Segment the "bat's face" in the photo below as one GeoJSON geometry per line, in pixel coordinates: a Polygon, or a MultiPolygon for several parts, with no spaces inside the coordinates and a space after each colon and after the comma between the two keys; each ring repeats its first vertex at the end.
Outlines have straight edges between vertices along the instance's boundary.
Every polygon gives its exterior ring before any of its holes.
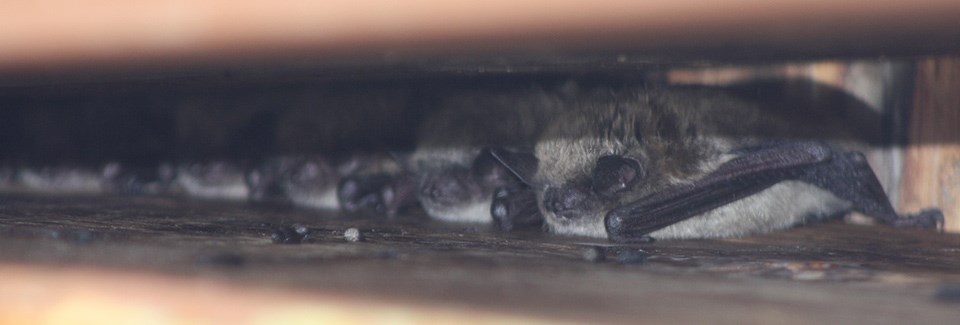
{"type": "Polygon", "coordinates": [[[432,172],[421,176],[419,184],[418,195],[420,203],[431,217],[442,220],[458,222],[488,222],[492,220],[489,214],[489,208],[492,190],[471,177],[469,170],[462,168],[450,168],[444,170],[432,172]]]}
{"type": "Polygon", "coordinates": [[[432,170],[428,173],[420,176],[418,195],[420,203],[430,216],[444,221],[488,223],[493,221],[490,212],[493,192],[496,188],[520,182],[509,171],[492,157],[488,152],[484,151],[477,155],[469,168],[457,165],[448,166],[441,169],[432,170]]]}
{"type": "Polygon", "coordinates": [[[591,129],[586,118],[572,120],[574,125],[550,130],[545,138],[536,147],[535,154],[539,161],[538,168],[534,181],[538,190],[538,203],[550,230],[560,234],[606,237],[603,219],[608,211],[636,196],[641,192],[648,177],[648,155],[637,140],[628,135],[623,136],[608,134],[570,134],[570,131],[586,131],[591,129]]]}
{"type": "Polygon", "coordinates": [[[538,193],[538,202],[548,228],[554,233],[607,238],[604,222],[605,215],[613,209],[651,194],[669,185],[686,182],[700,175],[704,169],[708,169],[710,150],[695,134],[696,130],[675,114],[650,105],[642,100],[599,103],[600,106],[565,112],[548,128],[535,148],[535,155],[538,161],[536,172],[532,182],[538,193]]]}
{"type": "Polygon", "coordinates": [[[310,157],[308,158],[289,158],[273,162],[266,170],[263,178],[270,180],[272,177],[283,194],[290,196],[299,196],[322,195],[335,189],[339,180],[339,176],[336,171],[334,166],[328,161],[319,157],[310,157]]]}

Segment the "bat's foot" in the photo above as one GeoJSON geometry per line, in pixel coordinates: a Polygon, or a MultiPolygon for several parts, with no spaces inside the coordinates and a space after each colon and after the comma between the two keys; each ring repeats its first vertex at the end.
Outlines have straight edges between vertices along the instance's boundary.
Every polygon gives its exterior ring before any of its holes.
{"type": "Polygon", "coordinates": [[[942,228],[944,221],[944,214],[938,209],[928,209],[914,215],[910,215],[905,218],[901,218],[894,221],[892,225],[895,227],[917,228],[934,230],[942,228]]]}
{"type": "Polygon", "coordinates": [[[416,201],[416,184],[408,177],[397,177],[382,175],[354,176],[346,177],[339,184],[337,194],[340,205],[346,212],[370,212],[392,216],[396,214],[400,209],[414,205],[416,201]]]}
{"type": "Polygon", "coordinates": [[[536,227],[542,225],[543,219],[536,202],[536,193],[532,190],[524,188],[520,189],[503,187],[498,189],[494,192],[494,196],[491,208],[491,214],[495,222],[500,229],[508,232],[521,227],[536,227]]]}

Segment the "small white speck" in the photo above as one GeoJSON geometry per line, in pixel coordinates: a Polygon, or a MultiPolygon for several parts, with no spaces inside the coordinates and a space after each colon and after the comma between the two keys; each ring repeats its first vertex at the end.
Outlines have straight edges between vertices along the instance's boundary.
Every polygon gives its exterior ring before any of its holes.
{"type": "Polygon", "coordinates": [[[359,230],[356,228],[349,228],[344,231],[343,235],[346,240],[350,242],[358,242],[361,240],[361,236],[359,230]]]}
{"type": "Polygon", "coordinates": [[[302,225],[296,225],[295,228],[295,232],[301,235],[304,235],[308,233],[309,229],[306,227],[302,225]]]}

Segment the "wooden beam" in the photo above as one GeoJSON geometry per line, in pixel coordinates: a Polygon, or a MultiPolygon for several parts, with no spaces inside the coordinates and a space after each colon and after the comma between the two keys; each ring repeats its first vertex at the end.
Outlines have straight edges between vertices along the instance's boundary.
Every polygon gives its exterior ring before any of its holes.
{"type": "Polygon", "coordinates": [[[0,324],[123,323],[259,324],[264,323],[554,323],[560,321],[583,323],[776,323],[780,324],[843,323],[852,319],[865,323],[904,322],[943,324],[959,319],[960,235],[880,226],[859,226],[834,223],[818,224],[760,236],[723,240],[660,241],[641,245],[622,245],[589,239],[552,236],[533,228],[507,234],[480,226],[453,225],[428,221],[424,215],[403,213],[393,218],[162,198],[1,196],[0,212],[0,324]],[[275,244],[270,233],[292,225],[305,226],[308,236],[299,244],[275,244]],[[344,239],[344,229],[358,228],[364,240],[353,242],[344,239]]]}
{"type": "Polygon", "coordinates": [[[848,54],[877,55],[904,53],[924,53],[960,50],[960,2],[949,0],[902,1],[758,0],[707,1],[703,0],[656,1],[606,0],[585,2],[577,0],[409,1],[372,0],[368,1],[330,0],[326,1],[200,0],[187,2],[156,0],[135,1],[99,0],[92,3],[59,0],[7,1],[0,3],[0,70],[42,70],[98,64],[107,68],[126,63],[154,65],[159,63],[214,62],[278,57],[317,60],[366,58],[380,61],[428,54],[537,53],[620,50],[671,57],[686,54],[699,58],[730,56],[807,56],[848,54]]]}
{"type": "Polygon", "coordinates": [[[907,210],[918,210],[925,207],[934,206],[942,208],[947,217],[945,230],[953,232],[960,232],[960,57],[926,59],[918,63],[914,104],[910,118],[908,136],[909,146],[905,154],[904,176],[902,185],[901,206],[907,210]]]}
{"type": "Polygon", "coordinates": [[[0,324],[52,324],[75,323],[95,324],[126,323],[153,324],[160,323],[181,324],[185,323],[198,324],[381,324],[385,323],[448,324],[478,324],[501,323],[546,324],[565,323],[559,319],[546,319],[507,313],[476,310],[468,308],[403,302],[338,294],[309,293],[265,287],[236,286],[226,281],[187,279],[146,272],[124,272],[110,269],[85,267],[63,268],[9,264],[0,264],[0,277],[17,280],[0,282],[0,324]]]}

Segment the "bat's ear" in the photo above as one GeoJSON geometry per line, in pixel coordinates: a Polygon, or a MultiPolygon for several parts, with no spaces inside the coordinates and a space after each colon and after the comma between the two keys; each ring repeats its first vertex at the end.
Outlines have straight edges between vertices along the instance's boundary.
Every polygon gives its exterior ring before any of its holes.
{"type": "Polygon", "coordinates": [[[497,147],[484,149],[483,154],[488,154],[494,158],[501,165],[523,182],[529,186],[533,186],[533,177],[537,170],[538,160],[532,152],[517,151],[513,151],[497,147]]]}

